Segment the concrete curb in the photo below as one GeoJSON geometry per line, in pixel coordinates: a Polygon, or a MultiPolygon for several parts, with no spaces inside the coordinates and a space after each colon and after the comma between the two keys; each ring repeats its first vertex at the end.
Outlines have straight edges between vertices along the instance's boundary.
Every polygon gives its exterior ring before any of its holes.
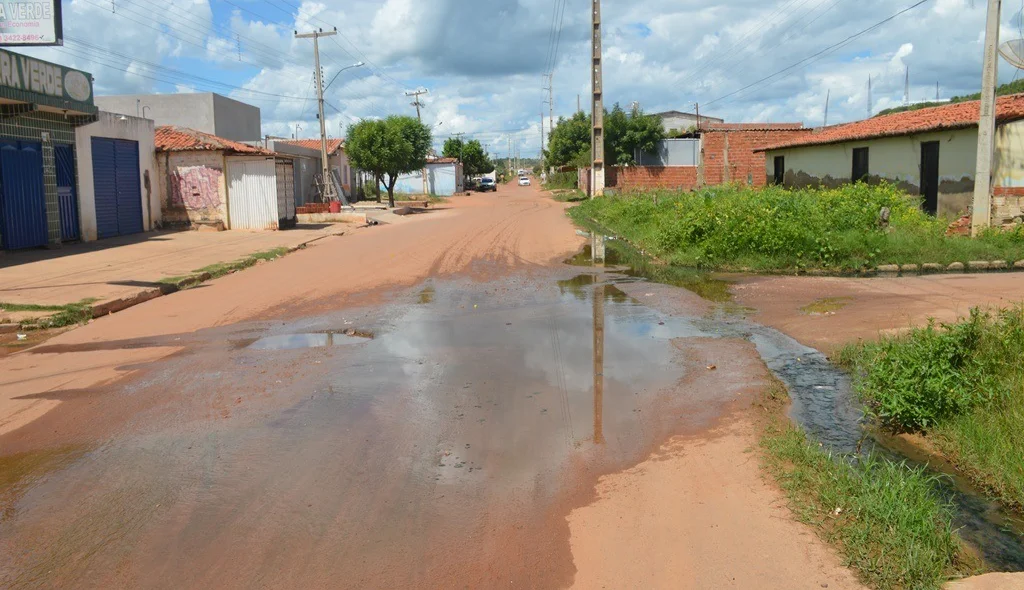
{"type": "MultiPolygon", "coordinates": [[[[200,285],[214,278],[209,272],[190,276],[174,284],[167,284],[145,290],[131,296],[103,302],[93,306],[91,311],[93,319],[119,312],[154,299],[200,285]]],[[[337,232],[314,237],[288,249],[285,255],[290,254],[298,250],[304,249],[310,244],[326,238],[343,236],[346,232],[337,232]]],[[[252,267],[232,271],[226,274],[234,274],[252,267]]]]}

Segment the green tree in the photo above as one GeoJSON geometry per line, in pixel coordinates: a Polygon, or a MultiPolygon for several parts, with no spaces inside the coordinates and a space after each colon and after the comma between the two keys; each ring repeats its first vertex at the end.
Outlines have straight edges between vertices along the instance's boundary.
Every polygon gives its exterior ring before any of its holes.
{"type": "Polygon", "coordinates": [[[430,129],[413,117],[392,115],[382,120],[365,120],[349,126],[345,148],[352,165],[357,168],[370,172],[374,176],[377,187],[384,183],[388,192],[389,206],[394,207],[394,188],[400,175],[424,168],[432,140],[430,129]]]}
{"type": "Polygon", "coordinates": [[[591,138],[591,124],[589,115],[582,112],[577,112],[571,118],[559,117],[558,123],[549,135],[548,148],[545,152],[547,166],[554,167],[569,165],[578,165],[585,161],[589,166],[591,138]]]}
{"type": "MultiPolygon", "coordinates": [[[[604,121],[605,143],[605,161],[611,165],[629,166],[634,163],[635,150],[652,151],[657,143],[666,137],[660,121],[655,117],[645,114],[638,108],[628,113],[622,109],[620,105],[615,104],[610,112],[606,111],[604,121]]],[[[578,167],[590,166],[591,125],[590,116],[578,111],[571,119],[559,118],[558,124],[551,133],[548,148],[545,152],[546,164],[553,167],[572,165],[578,167]]]]}
{"type": "Polygon", "coordinates": [[[463,165],[464,174],[471,177],[495,171],[495,166],[489,155],[478,140],[471,140],[464,143],[461,138],[453,138],[446,139],[442,152],[445,157],[459,159],[463,165]]]}

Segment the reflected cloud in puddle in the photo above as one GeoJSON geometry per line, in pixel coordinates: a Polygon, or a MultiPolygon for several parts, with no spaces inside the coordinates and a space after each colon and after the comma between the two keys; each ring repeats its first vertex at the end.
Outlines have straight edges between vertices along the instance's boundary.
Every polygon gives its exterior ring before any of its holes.
{"type": "Polygon", "coordinates": [[[319,348],[360,344],[372,339],[373,334],[350,330],[343,332],[333,332],[290,334],[263,337],[247,347],[256,350],[292,350],[310,348],[319,348]]]}

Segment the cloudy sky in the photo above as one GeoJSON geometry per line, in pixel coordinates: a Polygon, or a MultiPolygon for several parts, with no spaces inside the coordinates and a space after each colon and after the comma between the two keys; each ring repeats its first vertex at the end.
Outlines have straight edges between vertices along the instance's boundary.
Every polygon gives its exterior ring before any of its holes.
{"type": "MultiPolygon", "coordinates": [[[[457,131],[482,140],[493,154],[504,155],[509,137],[516,138],[524,155],[535,154],[540,146],[540,116],[547,111],[544,75],[554,72],[555,118],[575,112],[578,97],[588,109],[591,0],[64,0],[65,47],[24,50],[40,57],[93,73],[97,94],[215,91],[261,107],[265,134],[311,136],[318,134],[313,88],[312,41],[294,38],[293,30],[338,29],[338,35],[321,41],[321,57],[328,81],[343,67],[362,60],[366,66],[342,72],[327,91],[327,122],[331,135],[360,118],[416,113],[404,92],[425,87],[423,115],[439,141],[457,131]]],[[[919,0],[603,0],[605,104],[638,102],[648,112],[691,109],[699,102],[702,113],[732,121],[801,121],[813,126],[822,124],[827,92],[831,95],[829,123],[854,120],[868,115],[868,78],[872,78],[873,111],[903,103],[905,69],[910,71],[912,101],[941,97],[978,90],[986,0],[931,0],[829,52],[819,52],[889,17],[919,0]]],[[[1002,40],[1022,37],[1021,16],[1024,0],[1003,2],[1002,40]]],[[[1018,72],[1003,60],[1000,66],[1001,82],[1014,80],[1018,72]]]]}

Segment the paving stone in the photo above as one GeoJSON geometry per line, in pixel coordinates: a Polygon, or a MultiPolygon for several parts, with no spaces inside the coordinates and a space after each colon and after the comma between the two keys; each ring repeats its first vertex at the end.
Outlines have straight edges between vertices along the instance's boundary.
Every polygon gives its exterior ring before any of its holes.
{"type": "Polygon", "coordinates": [[[893,264],[888,264],[884,265],[879,265],[876,270],[880,273],[899,273],[900,269],[899,265],[893,264]]]}
{"type": "Polygon", "coordinates": [[[967,266],[971,270],[987,270],[991,267],[989,261],[969,261],[967,266]]]}
{"type": "Polygon", "coordinates": [[[947,271],[962,271],[965,269],[965,265],[961,262],[954,262],[947,266],[947,271]]]}

